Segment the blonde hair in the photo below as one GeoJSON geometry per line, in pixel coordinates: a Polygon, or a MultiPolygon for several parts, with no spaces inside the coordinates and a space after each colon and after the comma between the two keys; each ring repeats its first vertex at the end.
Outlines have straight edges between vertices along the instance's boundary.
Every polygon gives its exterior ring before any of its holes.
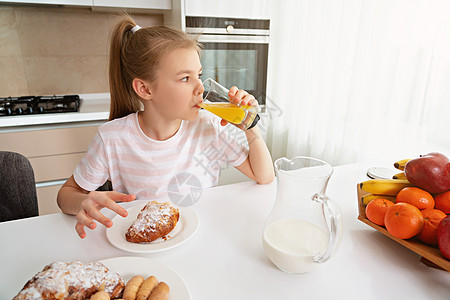
{"type": "Polygon", "coordinates": [[[109,120],[119,118],[135,112],[141,109],[141,98],[137,95],[132,86],[133,78],[139,78],[153,83],[156,79],[156,73],[159,63],[164,56],[174,50],[181,48],[191,48],[196,50],[200,56],[201,50],[201,44],[194,38],[181,31],[170,28],[162,25],[144,28],[142,28],[132,33],[131,30],[136,24],[134,20],[128,15],[124,15],[115,26],[112,31],[111,40],[109,66],[109,80],[111,100],[109,120]]]}

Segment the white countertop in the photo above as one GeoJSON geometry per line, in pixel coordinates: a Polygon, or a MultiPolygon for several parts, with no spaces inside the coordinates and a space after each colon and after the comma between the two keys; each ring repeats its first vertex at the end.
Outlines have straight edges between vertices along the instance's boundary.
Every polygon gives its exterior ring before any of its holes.
{"type": "MultiPolygon", "coordinates": [[[[28,280],[50,262],[79,260],[91,261],[124,256],[136,256],[154,259],[176,271],[184,280],[191,291],[192,299],[284,299],[450,299],[450,273],[425,266],[420,261],[420,256],[390,239],[357,219],[358,214],[356,183],[367,179],[365,171],[374,164],[359,164],[335,167],[326,192],[341,207],[344,229],[341,246],[335,256],[312,272],[300,275],[287,274],[276,268],[264,254],[261,238],[264,223],[273,206],[276,193],[276,183],[261,185],[250,182],[214,187],[203,191],[199,201],[192,207],[200,217],[200,228],[193,238],[178,247],[163,252],[148,254],[136,254],[117,249],[108,242],[105,228],[101,226],[93,231],[87,230],[86,240],[79,239],[74,229],[76,218],[62,213],[8,222],[0,223],[0,238],[2,245],[0,249],[0,299],[12,299],[28,280]]],[[[101,211],[110,217],[114,215],[109,211],[101,211]]],[[[126,203],[125,208],[133,203],[126,203]]]]}
{"type": "Polygon", "coordinates": [[[60,113],[42,114],[7,116],[0,117],[0,128],[4,128],[21,126],[40,125],[77,122],[96,121],[106,121],[109,117],[109,113],[110,97],[109,93],[100,93],[98,94],[80,94],[81,103],[79,112],[60,113]]]}

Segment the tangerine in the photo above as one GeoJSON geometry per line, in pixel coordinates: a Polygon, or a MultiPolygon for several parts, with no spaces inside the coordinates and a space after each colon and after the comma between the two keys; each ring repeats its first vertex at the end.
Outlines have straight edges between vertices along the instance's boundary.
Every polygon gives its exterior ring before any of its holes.
{"type": "Polygon", "coordinates": [[[416,187],[405,187],[397,194],[396,199],[396,203],[405,202],[403,203],[408,203],[415,206],[421,210],[429,208],[434,208],[435,201],[432,195],[426,191],[416,187]]]}
{"type": "Polygon", "coordinates": [[[435,197],[435,208],[440,210],[444,212],[446,214],[450,214],[450,189],[449,191],[438,194],[435,197]]]}
{"type": "Polygon", "coordinates": [[[437,232],[440,221],[447,216],[445,213],[437,209],[433,209],[429,208],[431,209],[426,209],[421,211],[424,221],[423,230],[418,234],[417,238],[424,243],[433,246],[437,246],[438,244],[437,232]]]}
{"type": "Polygon", "coordinates": [[[424,220],[422,214],[418,208],[411,204],[407,203],[397,203],[386,210],[385,221],[385,226],[389,233],[393,236],[400,239],[408,239],[420,233],[423,227],[424,220]]]}
{"type": "Polygon", "coordinates": [[[388,208],[394,205],[394,203],[393,202],[386,199],[380,198],[376,198],[368,203],[365,210],[367,218],[372,222],[378,225],[383,226],[384,226],[384,220],[386,212],[388,208]]]}

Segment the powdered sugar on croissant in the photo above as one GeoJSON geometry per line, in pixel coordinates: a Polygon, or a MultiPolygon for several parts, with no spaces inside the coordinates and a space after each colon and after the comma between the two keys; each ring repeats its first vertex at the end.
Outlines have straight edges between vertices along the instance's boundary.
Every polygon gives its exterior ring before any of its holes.
{"type": "Polygon", "coordinates": [[[88,299],[99,290],[103,290],[113,297],[119,296],[124,287],[124,282],[118,273],[111,271],[100,262],[95,262],[83,263],[79,261],[73,262],[56,262],[48,265],[31,279],[26,283],[24,287],[13,300],[26,299],[88,299]]]}
{"type": "Polygon", "coordinates": [[[161,203],[155,201],[151,201],[146,204],[137,217],[137,218],[129,228],[125,235],[127,241],[137,243],[148,243],[166,235],[174,229],[179,219],[179,210],[167,202],[161,203]]]}

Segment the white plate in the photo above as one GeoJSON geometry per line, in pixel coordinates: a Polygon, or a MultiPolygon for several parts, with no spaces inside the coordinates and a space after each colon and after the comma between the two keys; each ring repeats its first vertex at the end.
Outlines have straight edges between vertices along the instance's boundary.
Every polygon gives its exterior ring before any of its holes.
{"type": "Polygon", "coordinates": [[[112,219],[113,223],[112,227],[106,229],[106,235],[111,244],[122,250],[135,253],[147,253],[158,252],[174,248],[185,242],[193,236],[197,232],[199,225],[199,218],[195,211],[188,207],[178,207],[180,213],[180,217],[174,229],[167,235],[165,239],[160,238],[150,243],[143,243],[143,244],[128,242],[125,237],[125,233],[134,221],[141,210],[148,202],[144,202],[142,203],[131,207],[127,209],[129,215],[125,218],[117,215],[112,219]]]}
{"type": "Polygon", "coordinates": [[[367,176],[373,179],[392,179],[392,177],[396,174],[401,172],[400,170],[392,169],[381,167],[371,167],[373,168],[369,168],[367,172],[367,176]]]}
{"type": "Polygon", "coordinates": [[[99,261],[111,270],[120,274],[126,284],[134,275],[141,275],[145,278],[151,276],[155,276],[158,281],[162,281],[168,284],[169,288],[169,299],[183,300],[186,299],[192,299],[189,288],[181,277],[174,271],[167,266],[161,263],[151,259],[140,257],[119,257],[115,258],[107,259],[99,261]]]}

